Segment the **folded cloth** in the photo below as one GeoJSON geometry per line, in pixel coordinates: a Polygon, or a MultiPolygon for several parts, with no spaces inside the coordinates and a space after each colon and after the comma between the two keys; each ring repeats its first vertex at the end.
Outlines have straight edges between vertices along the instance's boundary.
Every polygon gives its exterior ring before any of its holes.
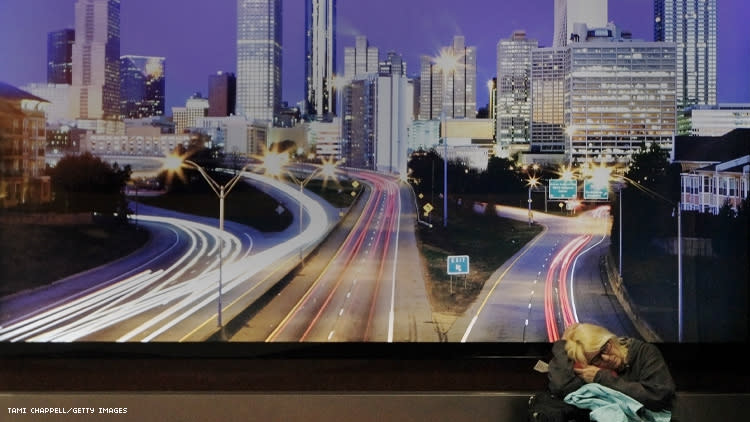
{"type": "Polygon", "coordinates": [[[654,411],[647,409],[639,402],[625,394],[597,383],[590,383],[569,394],[564,398],[565,402],[577,407],[591,410],[590,417],[591,421],[608,422],[669,422],[671,418],[671,412],[666,410],[654,411]]]}

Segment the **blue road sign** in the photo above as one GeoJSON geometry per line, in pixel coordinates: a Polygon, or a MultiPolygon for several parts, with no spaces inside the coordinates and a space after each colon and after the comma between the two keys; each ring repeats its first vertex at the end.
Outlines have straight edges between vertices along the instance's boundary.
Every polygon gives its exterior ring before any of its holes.
{"type": "Polygon", "coordinates": [[[609,188],[608,183],[603,184],[598,184],[591,180],[584,180],[584,200],[601,200],[605,201],[609,199],[609,188]]]}
{"type": "Polygon", "coordinates": [[[469,273],[469,264],[470,260],[468,255],[463,255],[459,256],[447,256],[447,275],[460,275],[469,273]]]}
{"type": "Polygon", "coordinates": [[[549,198],[553,200],[562,199],[575,199],[577,196],[577,180],[561,179],[549,179],[549,198]]]}

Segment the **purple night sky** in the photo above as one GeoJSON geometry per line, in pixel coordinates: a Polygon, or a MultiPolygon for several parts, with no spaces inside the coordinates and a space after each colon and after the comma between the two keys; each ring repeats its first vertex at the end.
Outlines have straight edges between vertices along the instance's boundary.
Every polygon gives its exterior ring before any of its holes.
{"type": "MultiPolygon", "coordinates": [[[[508,37],[515,29],[525,29],[529,37],[539,40],[540,45],[551,46],[553,27],[553,0],[527,0],[523,1],[473,0],[458,3],[454,0],[338,0],[338,70],[343,70],[343,46],[353,46],[355,35],[366,35],[372,45],[380,48],[381,58],[391,49],[405,56],[410,76],[419,72],[419,55],[435,55],[441,46],[450,45],[453,35],[464,34],[468,44],[478,46],[478,105],[486,105],[488,95],[484,85],[496,72],[496,45],[499,39],[508,37]]],[[[219,70],[235,72],[236,52],[236,0],[123,0],[121,7],[121,54],[164,56],[166,60],[166,114],[171,115],[171,106],[182,105],[193,92],[199,91],[206,95],[208,75],[219,70]]],[[[18,86],[33,82],[46,82],[46,36],[50,31],[74,27],[74,0],[0,0],[0,80],[18,86]]],[[[745,0],[718,0],[718,97],[720,102],[750,102],[750,31],[746,21],[750,9],[745,0]]],[[[293,105],[303,97],[304,57],[304,0],[283,0],[283,99],[293,105]]],[[[609,20],[632,32],[634,38],[653,40],[653,0],[609,0],[609,20]]]]}

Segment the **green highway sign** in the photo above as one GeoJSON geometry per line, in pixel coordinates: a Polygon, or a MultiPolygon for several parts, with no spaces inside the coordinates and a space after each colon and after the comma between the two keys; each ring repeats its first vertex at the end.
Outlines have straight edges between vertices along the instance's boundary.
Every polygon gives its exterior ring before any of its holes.
{"type": "Polygon", "coordinates": [[[575,199],[577,196],[577,181],[568,179],[549,179],[549,199],[555,200],[560,199],[575,199]]]}
{"type": "Polygon", "coordinates": [[[608,183],[603,184],[598,184],[591,180],[584,180],[584,200],[603,200],[605,201],[609,199],[609,188],[608,183]]]}

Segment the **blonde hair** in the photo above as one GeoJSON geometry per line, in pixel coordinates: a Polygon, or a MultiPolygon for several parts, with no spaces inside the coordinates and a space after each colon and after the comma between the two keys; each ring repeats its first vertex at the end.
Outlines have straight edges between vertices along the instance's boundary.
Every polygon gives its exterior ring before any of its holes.
{"type": "MultiPolygon", "coordinates": [[[[617,338],[615,334],[600,326],[588,323],[575,323],[566,328],[561,338],[566,340],[565,347],[566,352],[569,358],[577,362],[588,364],[589,360],[585,355],[596,355],[608,340],[617,338]]],[[[619,346],[619,342],[615,342],[615,346],[619,346]]]]}

